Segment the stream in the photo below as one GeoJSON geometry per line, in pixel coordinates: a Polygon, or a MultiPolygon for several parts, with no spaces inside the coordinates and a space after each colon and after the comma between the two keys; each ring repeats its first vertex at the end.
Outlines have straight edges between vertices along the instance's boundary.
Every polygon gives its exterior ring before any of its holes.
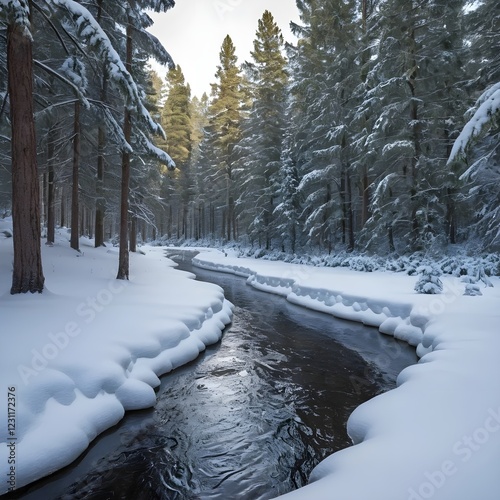
{"type": "Polygon", "coordinates": [[[235,306],[233,322],[225,331],[221,342],[209,348],[194,361],[162,377],[155,408],[128,413],[120,423],[97,438],[79,459],[64,469],[20,490],[9,497],[35,500],[114,499],[148,500],[179,499],[261,500],[273,498],[304,485],[313,467],[330,454],[351,444],[346,432],[346,422],[351,412],[363,402],[394,387],[396,378],[401,370],[417,361],[414,348],[362,325],[341,320],[290,304],[284,298],[258,291],[246,285],[244,279],[232,275],[193,268],[190,263],[192,253],[173,254],[181,269],[195,273],[199,280],[215,283],[223,288],[226,296],[235,306]]]}

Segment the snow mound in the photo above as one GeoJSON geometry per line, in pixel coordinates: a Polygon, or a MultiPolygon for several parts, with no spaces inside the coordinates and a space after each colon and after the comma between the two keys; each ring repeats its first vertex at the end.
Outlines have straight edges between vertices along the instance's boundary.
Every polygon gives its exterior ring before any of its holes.
{"type": "Polygon", "coordinates": [[[217,342],[232,316],[232,307],[218,286],[193,281],[193,275],[175,270],[172,261],[165,258],[161,248],[142,247],[144,255],[131,254],[131,280],[127,282],[114,280],[117,264],[117,251],[113,248],[92,249],[90,241],[82,239],[80,254],[67,246],[67,235],[60,233],[54,246],[42,248],[47,290],[43,294],[10,296],[9,289],[12,255],[12,240],[0,238],[0,313],[3,337],[0,355],[0,377],[7,392],[0,402],[0,470],[0,495],[12,487],[18,488],[68,465],[80,455],[95,437],[118,422],[126,411],[154,406],[160,376],[194,359],[207,345],[217,342]]]}

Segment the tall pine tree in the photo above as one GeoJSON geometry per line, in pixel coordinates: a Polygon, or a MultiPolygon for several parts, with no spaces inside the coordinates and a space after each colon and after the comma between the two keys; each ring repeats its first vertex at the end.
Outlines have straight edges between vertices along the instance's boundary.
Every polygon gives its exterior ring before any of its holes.
{"type": "Polygon", "coordinates": [[[238,145],[240,157],[238,175],[241,192],[239,202],[241,217],[244,226],[250,228],[250,238],[270,249],[274,232],[273,223],[273,213],[276,206],[278,179],[277,175],[280,167],[285,126],[286,92],[288,77],[286,69],[287,62],[283,54],[284,41],[281,31],[270,12],[266,10],[259,21],[252,53],[252,61],[246,64],[251,86],[253,102],[249,116],[242,124],[242,137],[238,145]]]}

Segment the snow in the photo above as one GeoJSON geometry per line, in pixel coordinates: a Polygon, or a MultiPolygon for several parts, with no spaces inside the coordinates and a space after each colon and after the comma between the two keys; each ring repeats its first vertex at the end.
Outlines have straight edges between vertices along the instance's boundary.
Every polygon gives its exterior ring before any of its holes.
{"type": "Polygon", "coordinates": [[[217,342],[225,325],[230,322],[232,307],[218,286],[193,281],[193,275],[175,270],[172,262],[165,258],[161,248],[142,247],[143,254],[131,254],[131,281],[115,280],[119,251],[112,247],[93,249],[89,240],[81,239],[82,254],[70,249],[66,232],[59,232],[55,246],[43,246],[43,259],[47,290],[42,294],[11,296],[9,292],[12,256],[11,220],[3,218],[0,222],[0,322],[1,326],[0,375],[2,394],[0,401],[0,494],[7,492],[9,475],[14,466],[15,486],[20,487],[63,467],[78,457],[95,437],[118,422],[127,411],[154,406],[156,399],[155,389],[160,383],[159,376],[193,359],[210,344],[217,342]],[[15,401],[13,421],[8,420],[8,391],[15,401]]]}
{"type": "MultiPolygon", "coordinates": [[[[470,143],[483,132],[493,120],[494,116],[500,112],[500,82],[488,89],[481,95],[476,104],[476,110],[474,114],[466,124],[454,144],[448,160],[448,164],[464,153],[470,143]]],[[[471,166],[461,177],[461,179],[467,178],[471,173],[471,166]]]]}
{"type": "Polygon", "coordinates": [[[406,500],[436,499],[443,500],[497,500],[500,484],[496,465],[500,460],[500,364],[497,359],[500,348],[500,278],[491,278],[494,287],[483,286],[481,296],[464,295],[468,284],[453,276],[442,276],[443,293],[433,295],[419,294],[413,291],[418,277],[400,273],[378,271],[363,273],[344,268],[324,268],[251,259],[212,251],[197,255],[193,262],[199,267],[246,276],[250,286],[286,297],[290,302],[344,318],[376,326],[383,333],[402,339],[415,346],[420,357],[419,363],[406,369],[399,375],[396,389],[378,396],[357,408],[348,420],[348,432],[355,445],[330,456],[314,469],[308,485],[279,498],[293,499],[406,500]]]}
{"type": "MultiPolygon", "coordinates": [[[[500,278],[490,278],[491,284],[448,275],[439,276],[444,290],[439,294],[418,294],[414,289],[419,276],[387,271],[360,272],[343,267],[329,268],[237,257],[235,250],[203,252],[193,260],[196,266],[245,276],[250,287],[281,295],[292,303],[377,327],[381,332],[404,340],[415,347],[421,361],[400,373],[396,388],[356,408],[346,426],[354,445],[329,456],[314,469],[308,485],[283,497],[289,499],[410,500],[432,499],[445,500],[497,500],[500,482],[495,466],[500,460],[500,364],[497,357],[500,350],[500,278]],[[464,294],[471,283],[480,288],[482,295],[464,294]]],[[[55,246],[43,248],[47,292],[41,295],[11,296],[8,291],[12,258],[10,220],[0,220],[0,319],[3,330],[0,369],[4,395],[0,402],[0,476],[0,493],[7,491],[10,468],[8,461],[14,449],[17,487],[57,470],[77,458],[93,438],[122,419],[125,411],[153,406],[160,375],[196,357],[209,343],[216,342],[231,316],[231,307],[217,286],[193,281],[190,274],[174,270],[161,247],[141,247],[145,255],[131,254],[131,282],[115,281],[117,251],[113,248],[92,249],[83,238],[81,255],[69,248],[66,234],[59,236],[55,246]],[[15,386],[15,446],[4,446],[8,430],[7,391],[15,386]]],[[[381,359],[397,355],[397,351],[380,353],[381,359]]],[[[245,379],[249,374],[243,369],[238,375],[245,379]]]]}

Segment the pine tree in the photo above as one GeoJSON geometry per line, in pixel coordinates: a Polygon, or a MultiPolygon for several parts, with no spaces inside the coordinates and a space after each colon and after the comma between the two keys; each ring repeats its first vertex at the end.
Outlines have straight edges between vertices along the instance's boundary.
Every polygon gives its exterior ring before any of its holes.
{"type": "Polygon", "coordinates": [[[259,21],[252,53],[252,61],[247,66],[252,92],[253,103],[248,118],[242,123],[242,137],[238,145],[239,159],[238,178],[242,190],[238,204],[240,208],[241,216],[245,226],[250,228],[250,238],[259,240],[266,248],[270,248],[274,232],[273,223],[273,213],[276,205],[278,173],[282,151],[282,145],[285,127],[286,89],[288,78],[286,67],[287,62],[283,54],[284,43],[282,34],[271,13],[266,10],[259,21]]]}
{"type": "Polygon", "coordinates": [[[352,92],[355,87],[353,80],[358,68],[355,64],[357,35],[355,1],[314,1],[300,1],[301,19],[305,26],[296,28],[300,38],[297,49],[293,55],[293,81],[291,87],[294,105],[292,116],[295,126],[297,168],[301,179],[299,189],[304,205],[302,216],[309,243],[332,251],[335,244],[339,242],[351,249],[354,245],[354,224],[352,167],[350,158],[351,134],[348,117],[352,103],[352,92]]]}
{"type": "Polygon", "coordinates": [[[284,141],[280,167],[278,174],[278,183],[279,187],[277,191],[278,200],[278,204],[274,210],[273,215],[275,219],[276,234],[281,240],[282,251],[290,251],[293,255],[296,251],[300,233],[299,217],[301,205],[299,191],[298,189],[300,182],[299,176],[291,147],[291,138],[287,137],[284,141]]]}
{"type": "Polygon", "coordinates": [[[190,89],[185,80],[181,67],[177,66],[167,74],[167,96],[162,112],[162,122],[167,138],[165,149],[174,160],[178,169],[165,180],[171,182],[170,208],[173,213],[172,204],[176,204],[177,222],[177,237],[186,237],[187,231],[188,210],[192,186],[191,171],[192,130],[190,89]],[[174,203],[179,200],[179,203],[174,203]]]}
{"type": "Polygon", "coordinates": [[[40,203],[37,164],[33,98],[33,39],[30,31],[29,4],[21,0],[4,5],[4,15],[7,14],[7,59],[8,89],[10,100],[10,117],[12,129],[11,143],[12,175],[12,204],[14,261],[11,294],[43,292],[44,278],[41,259],[40,203]]]}
{"type": "Polygon", "coordinates": [[[371,218],[365,229],[369,244],[382,245],[385,237],[390,251],[396,250],[399,242],[407,247],[398,246],[400,250],[410,251],[441,247],[447,240],[442,236],[446,230],[450,239],[454,239],[456,232],[455,201],[457,185],[453,175],[449,176],[444,162],[452,142],[453,124],[460,120],[463,95],[450,83],[463,77],[461,57],[462,39],[460,20],[464,1],[445,2],[440,0],[421,2],[409,0],[387,0],[381,3],[377,21],[373,24],[374,38],[378,37],[378,50],[366,79],[367,92],[362,106],[364,114],[376,117],[365,134],[363,143],[373,163],[374,193],[371,218]],[[447,207],[440,201],[447,200],[447,207]]]}
{"type": "Polygon", "coordinates": [[[486,0],[477,5],[475,9],[466,16],[466,23],[468,30],[467,40],[470,45],[470,55],[467,66],[471,79],[468,86],[478,98],[471,111],[467,115],[468,121],[457,139],[451,152],[448,163],[450,168],[461,168],[461,178],[468,186],[467,198],[473,211],[473,217],[469,226],[469,236],[479,239],[484,249],[495,251],[500,248],[500,231],[498,221],[500,214],[500,191],[498,187],[500,179],[500,6],[497,2],[486,0]]]}
{"type": "Polygon", "coordinates": [[[209,123],[208,127],[211,146],[216,153],[211,157],[217,160],[213,167],[212,180],[225,194],[225,200],[221,202],[223,207],[222,220],[222,236],[231,241],[236,234],[235,203],[233,180],[233,170],[236,158],[235,146],[239,143],[241,135],[242,104],[244,96],[242,89],[242,76],[238,67],[234,44],[229,35],[224,38],[220,52],[220,62],[216,74],[217,82],[212,85],[212,98],[209,108],[209,123]]]}
{"type": "MultiPolygon", "coordinates": [[[[146,28],[151,25],[151,20],[143,15],[143,9],[152,8],[158,12],[167,10],[175,5],[172,0],[143,1],[139,3],[129,0],[128,7],[124,21],[126,29],[126,67],[128,72],[132,73],[134,49],[134,38],[141,48],[146,48],[161,58],[162,62],[171,63],[170,57],[156,39],[147,33],[146,28]]],[[[129,238],[128,223],[131,168],[131,150],[124,150],[122,154],[122,162],[120,208],[120,243],[117,279],[128,280],[129,276],[129,238]]],[[[159,125],[153,122],[147,111],[142,115],[137,116],[138,120],[132,123],[133,118],[132,111],[126,102],[124,110],[123,132],[126,142],[130,144],[133,138],[134,128],[137,143],[143,147],[145,151],[155,156],[170,168],[174,168],[175,164],[168,155],[156,147],[140,126],[142,120],[146,115],[150,120],[151,129],[155,132],[164,133],[159,125]]],[[[135,232],[132,241],[134,250],[135,244],[135,232]]],[[[146,96],[141,96],[144,100],[146,96]]]]}

